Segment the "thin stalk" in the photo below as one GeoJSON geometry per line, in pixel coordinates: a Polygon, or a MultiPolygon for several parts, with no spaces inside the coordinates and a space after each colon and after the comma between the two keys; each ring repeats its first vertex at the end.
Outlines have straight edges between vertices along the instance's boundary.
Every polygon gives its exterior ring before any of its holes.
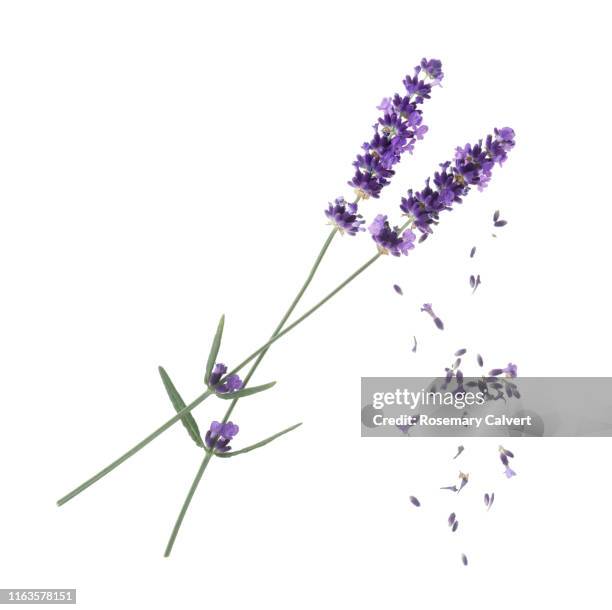
{"type": "Polygon", "coordinates": [[[206,454],[200,466],[184,502],[169,539],[164,553],[164,557],[169,557],[183,520],[200,481],[212,456],[212,452],[205,452],[206,454]]]}
{"type": "MultiPolygon", "coordinates": [[[[289,307],[281,319],[271,336],[272,340],[280,331],[298,304],[312,280],[321,262],[338,230],[335,227],[330,233],[318,255],[306,279],[289,307]]],[[[164,557],[169,557],[183,520],[193,497],[208,464],[212,456],[212,452],[207,452],[199,468],[195,478],[191,486],[172,531],[165,550],[164,557]]],[[[243,381],[243,387],[246,387],[267,352],[267,349],[260,353],[248,372],[243,381]]],[[[233,399],[223,418],[223,423],[227,422],[239,399],[240,398],[233,399]]]]}
{"type": "MultiPolygon", "coordinates": [[[[190,412],[211,394],[211,390],[207,390],[173,417],[114,462],[92,477],[57,502],[59,506],[67,502],[95,482],[107,474],[127,459],[133,455],[182,418],[184,414],[190,412]]],[[[383,255],[379,252],[360,267],[325,297],[294,322],[288,326],[254,352],[226,375],[235,374],[261,353],[265,351],[273,344],[310,316],[363,272],[378,259],[383,255]]],[[[400,229],[400,233],[409,225],[407,223],[400,229]]]]}

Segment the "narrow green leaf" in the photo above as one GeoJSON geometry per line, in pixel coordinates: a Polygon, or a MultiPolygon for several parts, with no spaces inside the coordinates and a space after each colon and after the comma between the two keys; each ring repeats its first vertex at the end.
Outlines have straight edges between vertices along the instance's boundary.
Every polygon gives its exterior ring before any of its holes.
{"type": "Polygon", "coordinates": [[[212,343],[207,362],[205,374],[205,383],[208,384],[209,379],[216,361],[220,347],[222,336],[223,334],[225,317],[222,315],[218,324],[216,332],[212,343]]]}
{"type": "MultiPolygon", "coordinates": [[[[158,369],[163,383],[170,399],[176,411],[178,412],[187,407],[185,403],[166,372],[161,365],[158,369]]],[[[186,412],[181,418],[181,420],[188,432],[190,436],[199,447],[205,447],[199,431],[198,425],[191,412],[186,412]]]]}
{"type": "Polygon", "coordinates": [[[271,388],[277,383],[275,382],[271,382],[258,386],[250,387],[232,392],[224,393],[216,393],[217,397],[228,400],[229,399],[233,400],[261,392],[271,388]]]}
{"type": "Polygon", "coordinates": [[[297,428],[302,425],[302,423],[298,423],[259,442],[255,444],[246,447],[240,450],[224,453],[215,453],[216,456],[225,458],[228,457],[232,457],[244,453],[246,453],[263,446],[269,443],[279,437],[297,428]]]}

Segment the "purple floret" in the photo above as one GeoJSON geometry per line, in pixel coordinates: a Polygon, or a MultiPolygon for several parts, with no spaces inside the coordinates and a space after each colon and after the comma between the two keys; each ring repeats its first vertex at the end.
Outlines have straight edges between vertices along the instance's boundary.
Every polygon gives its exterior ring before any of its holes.
{"type": "Polygon", "coordinates": [[[325,210],[325,214],[330,221],[339,229],[340,233],[346,233],[349,235],[355,235],[360,231],[365,231],[365,228],[361,226],[366,223],[362,216],[358,212],[358,207],[356,203],[348,203],[341,197],[336,199],[334,203],[329,203],[329,208],[325,210]]]}
{"type": "Polygon", "coordinates": [[[368,229],[371,234],[373,239],[377,244],[381,253],[390,254],[394,256],[407,255],[410,250],[414,248],[415,234],[409,230],[405,230],[400,236],[398,227],[391,228],[386,215],[378,215],[371,224],[368,229]]]}
{"type": "Polygon", "coordinates": [[[231,422],[221,423],[217,421],[213,421],[210,426],[209,430],[206,432],[205,439],[206,446],[210,449],[220,453],[224,453],[230,450],[229,442],[235,437],[239,430],[239,426],[231,422]]]}
{"type": "Polygon", "coordinates": [[[221,380],[227,371],[227,366],[222,363],[216,363],[207,384],[218,393],[228,393],[236,391],[242,388],[243,382],[237,374],[230,375],[221,382],[221,380]]]}

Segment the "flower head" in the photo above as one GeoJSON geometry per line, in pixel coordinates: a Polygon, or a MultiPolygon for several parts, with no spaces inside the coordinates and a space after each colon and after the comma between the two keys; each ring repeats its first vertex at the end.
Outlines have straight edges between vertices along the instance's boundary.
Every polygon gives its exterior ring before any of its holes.
{"type": "Polygon", "coordinates": [[[231,422],[221,423],[217,421],[213,421],[205,436],[205,443],[209,449],[222,453],[229,451],[231,448],[228,444],[239,431],[239,426],[231,422]]]}
{"type": "Polygon", "coordinates": [[[378,198],[382,189],[389,184],[389,178],[393,175],[392,166],[399,162],[404,152],[412,152],[416,141],[422,139],[428,128],[422,124],[422,111],[418,108],[430,95],[432,86],[439,83],[443,77],[440,60],[428,60],[424,58],[420,65],[416,67],[412,76],[407,76],[403,82],[406,89],[406,94],[395,93],[392,97],[384,97],[377,109],[383,113],[374,126],[374,134],[371,140],[361,145],[366,155],[359,155],[354,164],[356,172],[348,184],[353,187],[360,198],[366,199],[370,197],[378,198]]]}
{"type": "Polygon", "coordinates": [[[346,233],[349,235],[356,235],[357,232],[366,230],[361,225],[365,224],[365,220],[363,220],[361,214],[357,214],[358,208],[357,203],[348,203],[341,197],[336,199],[334,203],[329,203],[329,206],[325,213],[331,224],[335,224],[341,233],[346,233]]]}
{"type": "Polygon", "coordinates": [[[368,229],[371,234],[373,239],[378,245],[380,252],[386,254],[391,254],[395,256],[407,255],[409,250],[414,249],[415,234],[409,230],[405,230],[401,235],[398,227],[391,228],[386,215],[378,215],[371,224],[368,229]]]}
{"type": "Polygon", "coordinates": [[[499,128],[495,129],[493,134],[475,144],[467,144],[456,149],[454,159],[441,164],[439,169],[432,178],[426,179],[425,186],[421,191],[415,192],[411,189],[401,201],[400,208],[409,218],[415,227],[425,234],[432,233],[432,226],[438,224],[441,211],[451,210],[453,205],[461,203],[472,187],[476,186],[479,190],[483,190],[491,179],[493,167],[497,164],[501,166],[507,158],[507,154],[514,146],[515,133],[510,127],[499,128]]]}
{"type": "Polygon", "coordinates": [[[222,363],[216,363],[208,381],[208,385],[218,393],[227,393],[236,391],[242,388],[243,382],[237,374],[230,375],[221,382],[222,377],[227,373],[227,366],[222,363]]]}

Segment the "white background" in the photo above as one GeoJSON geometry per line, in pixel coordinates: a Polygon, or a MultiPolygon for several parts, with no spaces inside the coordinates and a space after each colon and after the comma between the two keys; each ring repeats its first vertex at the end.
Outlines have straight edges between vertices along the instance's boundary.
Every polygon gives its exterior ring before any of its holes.
{"type": "MultiPolygon", "coordinates": [[[[589,608],[608,608],[610,439],[511,440],[518,477],[503,479],[494,438],[468,441],[461,465],[472,477],[458,501],[436,489],[457,476],[454,440],[361,439],[358,413],[360,376],[436,375],[462,346],[483,353],[488,368],[516,361],[521,375],[609,375],[610,150],[609,36],[603,3],[381,2],[21,2],[0,6],[0,192],[2,421],[0,431],[0,587],[76,587],[81,608],[407,607],[458,608],[574,607],[590,596],[589,608]],[[274,390],[240,403],[233,418],[242,428],[234,446],[243,446],[300,420],[305,426],[257,453],[210,465],[169,560],[161,558],[165,542],[202,456],[179,424],[102,481],[59,510],[54,501],[132,445],[173,414],[155,369],[163,363],[187,400],[201,393],[204,361],[219,314],[228,316],[221,358],[235,364],[264,341],[290,301],[328,232],[321,209],[336,195],[350,195],[351,162],[371,130],[381,97],[402,89],[401,80],[423,56],[442,58],[446,78],[423,109],[430,131],[413,156],[404,160],[382,199],[363,206],[368,219],[380,211],[397,216],[400,195],[410,186],[417,187],[456,146],[483,136],[495,126],[514,126],[518,144],[485,193],[473,192],[409,258],[381,260],[319,313],[276,345],[256,375],[259,381],[279,380],[274,390]],[[418,307],[431,301],[447,326],[441,333],[418,307]],[[491,216],[498,207],[510,224],[491,238],[491,216]],[[457,511],[462,525],[452,536],[445,524],[450,509],[457,511]],[[496,491],[496,504],[488,514],[481,503],[483,491],[496,491]],[[467,284],[470,273],[480,273],[484,282],[473,297],[467,284]],[[421,510],[407,503],[411,493],[421,498],[421,510]],[[417,355],[410,352],[413,334],[420,340],[417,355]],[[462,551],[471,559],[468,569],[459,563],[462,551]]],[[[374,252],[370,238],[337,238],[304,304],[312,303],[374,252]]],[[[223,403],[211,399],[194,411],[202,429],[222,414],[223,403]]]]}

